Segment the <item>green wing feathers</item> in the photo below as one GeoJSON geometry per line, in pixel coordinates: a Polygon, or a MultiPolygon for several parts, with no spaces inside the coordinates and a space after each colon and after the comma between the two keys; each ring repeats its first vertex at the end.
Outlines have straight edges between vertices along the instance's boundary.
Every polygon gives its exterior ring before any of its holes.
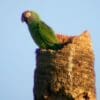
{"type": "Polygon", "coordinates": [[[41,34],[41,37],[44,41],[46,43],[49,45],[59,44],[59,42],[55,34],[54,35],[54,31],[51,29],[53,28],[51,28],[45,24],[45,23],[41,21],[39,24],[39,30],[41,34]]]}

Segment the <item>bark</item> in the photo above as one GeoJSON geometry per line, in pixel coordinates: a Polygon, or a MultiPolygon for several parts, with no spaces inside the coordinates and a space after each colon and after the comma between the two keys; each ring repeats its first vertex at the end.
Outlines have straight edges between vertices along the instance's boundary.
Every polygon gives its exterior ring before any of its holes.
{"type": "Polygon", "coordinates": [[[85,32],[79,36],[73,36],[75,37],[71,38],[71,41],[65,44],[65,45],[62,49],[58,50],[42,49],[38,49],[36,53],[36,66],[34,78],[34,87],[33,91],[35,100],[96,100],[95,78],[94,63],[94,54],[91,39],[90,34],[87,32],[85,32]]]}

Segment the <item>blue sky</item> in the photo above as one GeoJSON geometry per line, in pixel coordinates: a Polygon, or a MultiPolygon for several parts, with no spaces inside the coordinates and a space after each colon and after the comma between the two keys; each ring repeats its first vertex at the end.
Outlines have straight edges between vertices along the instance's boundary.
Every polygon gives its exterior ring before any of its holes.
{"type": "Polygon", "coordinates": [[[77,35],[81,34],[84,30],[88,30],[91,34],[92,37],[95,54],[95,62],[96,80],[97,94],[98,100],[100,99],[100,70],[99,65],[100,65],[99,61],[100,57],[100,52],[99,54],[100,48],[99,44],[100,40],[100,0],[9,0],[1,0],[0,3],[0,100],[32,100],[33,98],[32,93],[33,81],[33,77],[35,65],[35,51],[37,47],[35,43],[33,41],[28,31],[27,26],[23,23],[22,23],[20,19],[22,12],[29,9],[30,10],[34,10],[39,13],[42,19],[55,30],[55,32],[64,34],[69,35],[77,35]]]}

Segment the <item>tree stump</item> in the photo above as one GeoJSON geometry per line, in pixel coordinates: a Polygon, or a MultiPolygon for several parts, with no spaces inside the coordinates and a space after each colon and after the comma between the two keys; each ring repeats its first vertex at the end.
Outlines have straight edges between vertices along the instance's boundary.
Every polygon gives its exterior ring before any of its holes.
{"type": "Polygon", "coordinates": [[[35,100],[96,100],[95,78],[94,63],[94,54],[92,45],[91,38],[89,33],[85,31],[79,36],[74,36],[71,40],[70,42],[66,43],[62,49],[58,50],[42,49],[38,49],[36,53],[36,66],[34,78],[34,87],[33,91],[35,100]]]}

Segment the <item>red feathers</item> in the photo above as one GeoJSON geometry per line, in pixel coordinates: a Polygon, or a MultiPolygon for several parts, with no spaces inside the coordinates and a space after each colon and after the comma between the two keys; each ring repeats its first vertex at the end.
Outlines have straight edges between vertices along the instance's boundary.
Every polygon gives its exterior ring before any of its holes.
{"type": "Polygon", "coordinates": [[[65,44],[71,42],[72,42],[72,40],[74,36],[67,36],[59,34],[56,35],[61,44],[65,44]]]}

